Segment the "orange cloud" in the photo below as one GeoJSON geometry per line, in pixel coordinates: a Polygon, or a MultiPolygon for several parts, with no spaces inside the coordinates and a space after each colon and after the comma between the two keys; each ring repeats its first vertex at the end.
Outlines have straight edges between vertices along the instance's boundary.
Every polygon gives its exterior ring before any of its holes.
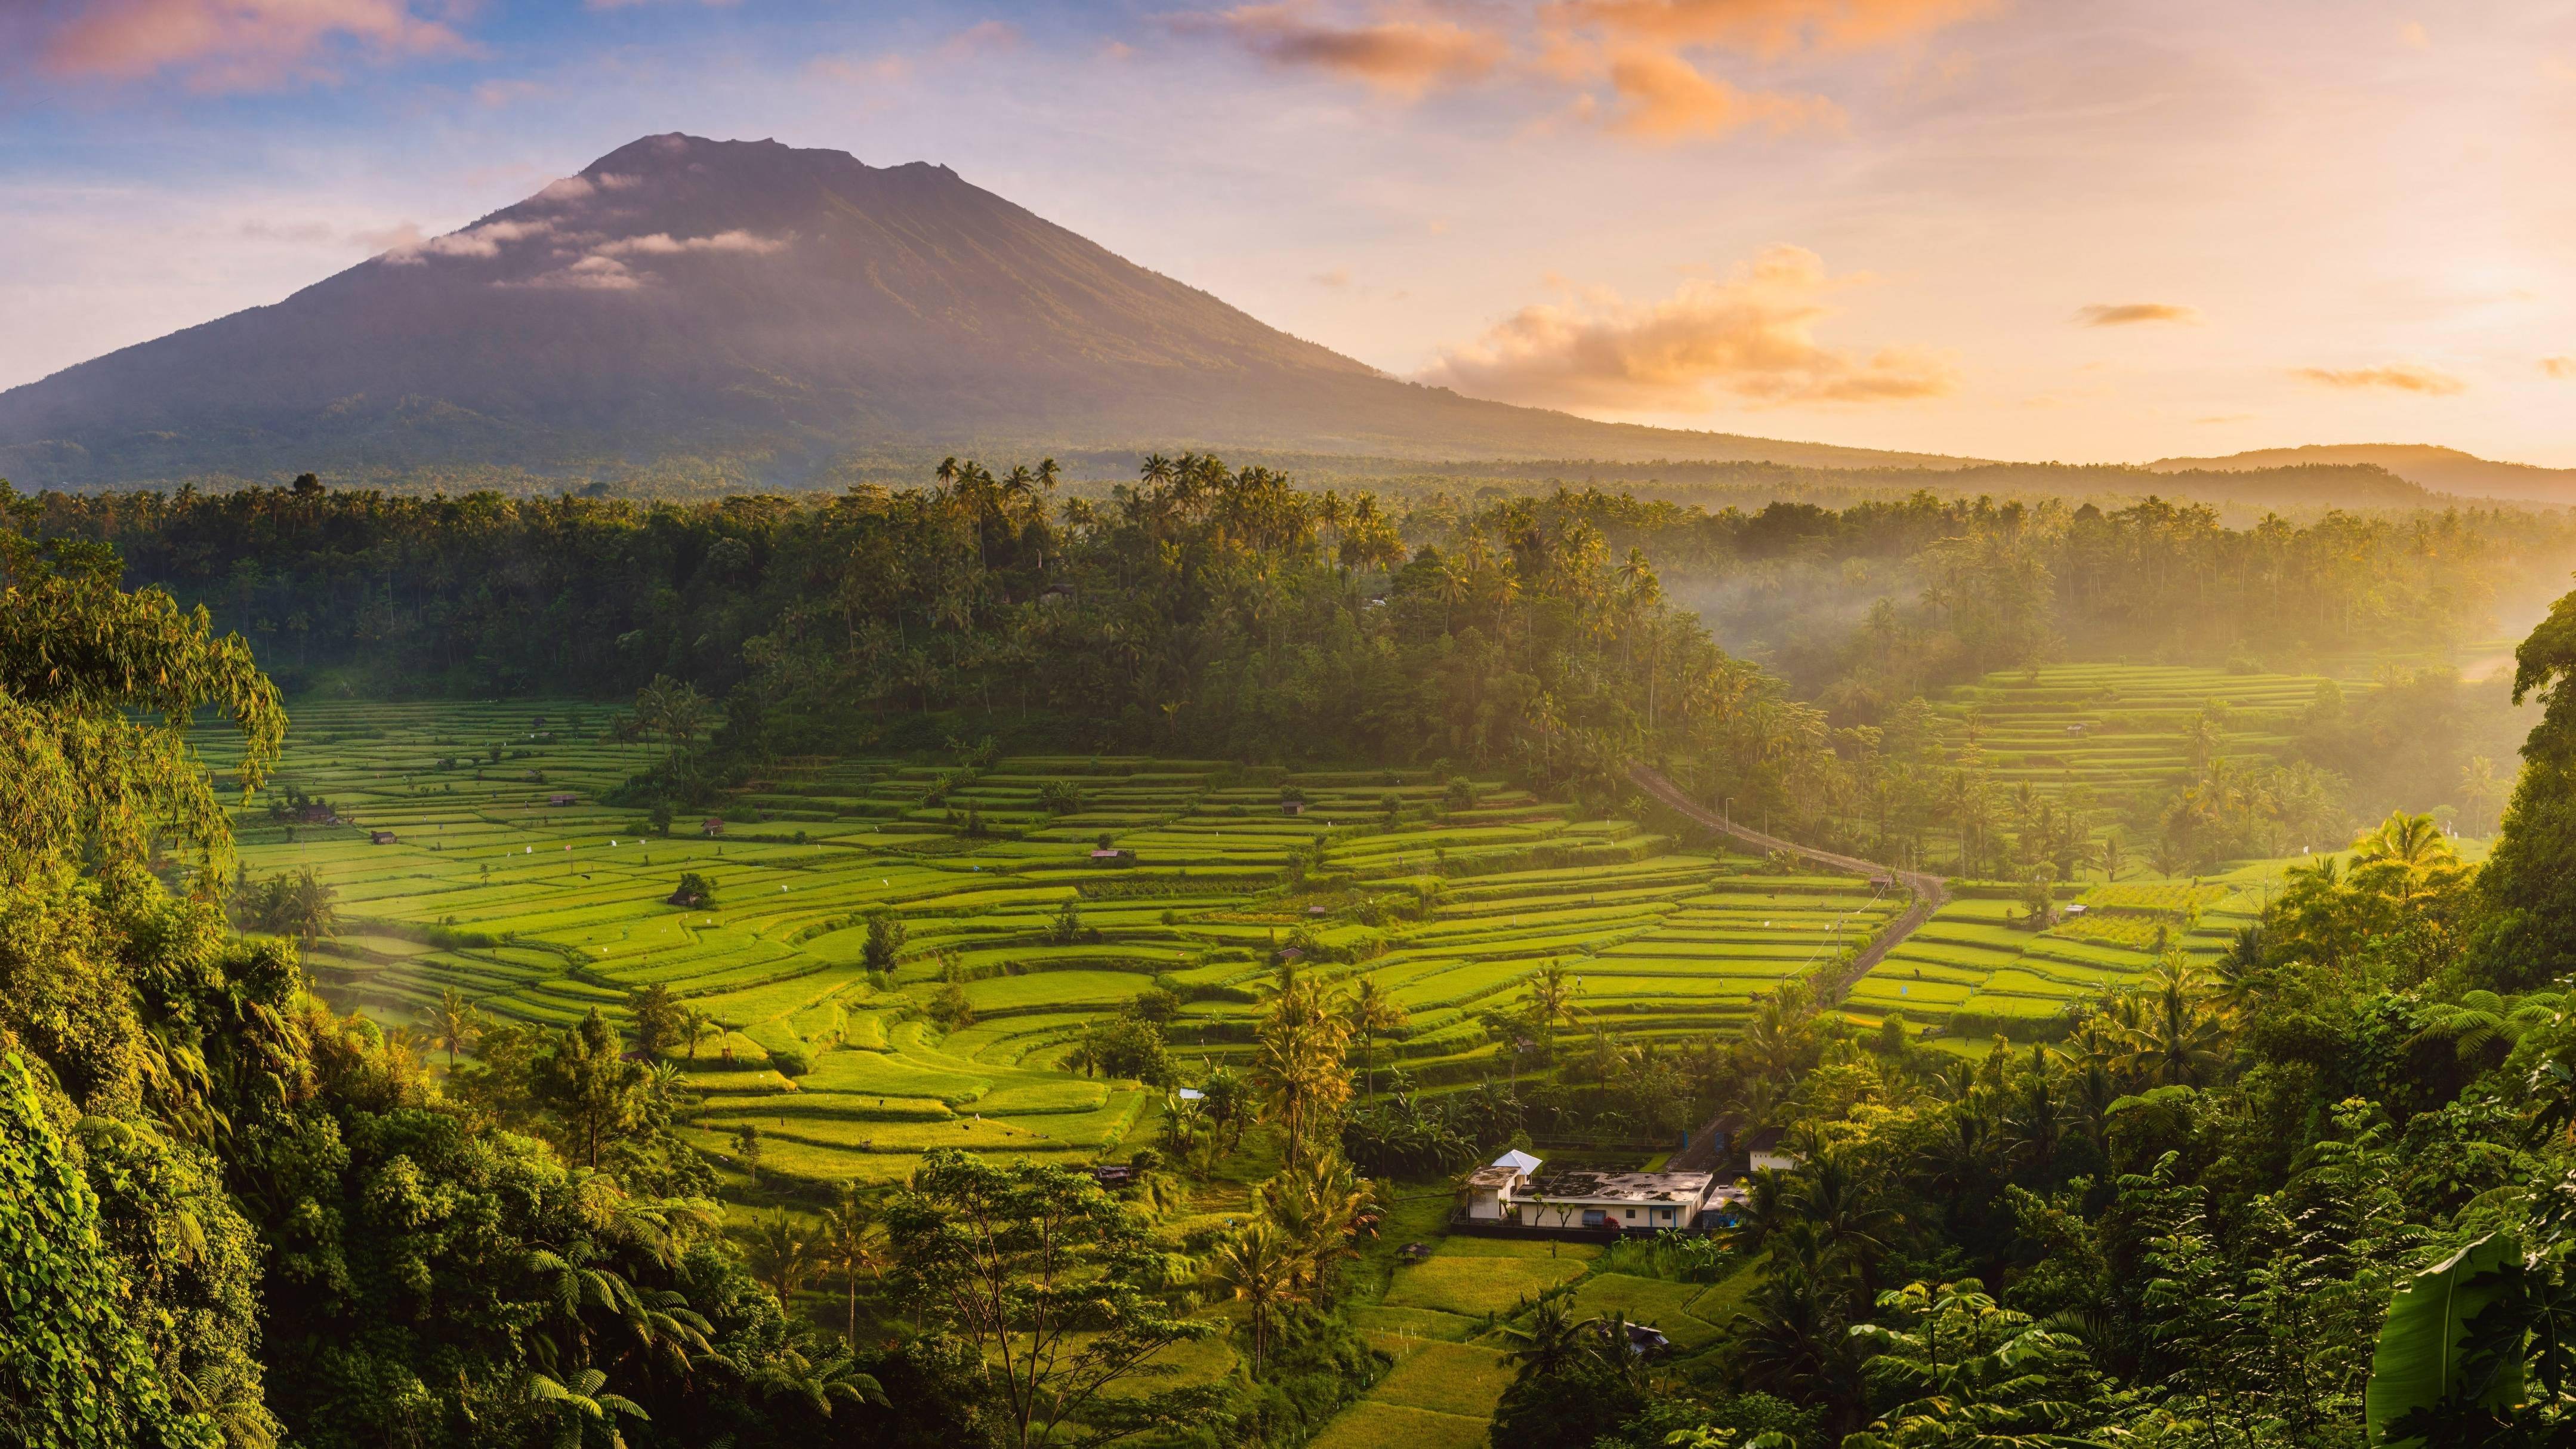
{"type": "Polygon", "coordinates": [[[55,75],[134,79],[172,71],[183,72],[192,88],[209,91],[256,89],[296,80],[329,77],[339,54],[352,50],[379,62],[406,57],[461,53],[470,48],[450,26],[415,12],[409,0],[106,0],[79,9],[46,40],[40,62],[55,75]]]}
{"type": "Polygon", "coordinates": [[[1502,401],[1628,413],[1703,411],[1724,397],[1760,404],[1891,401],[1941,396],[1958,390],[1957,370],[1948,360],[1917,348],[1889,347],[1864,355],[1824,346],[1813,337],[1813,325],[1830,314],[1825,297],[1863,278],[1829,276],[1820,257],[1802,248],[1781,245],[1738,268],[1724,280],[1693,279],[1663,301],[1639,305],[1599,292],[1574,305],[1541,304],[1524,308],[1469,344],[1447,349],[1419,380],[1502,401]]]}
{"type": "Polygon", "coordinates": [[[2466,383],[2453,376],[2428,367],[2410,364],[2397,364],[2386,366],[2344,370],[2320,368],[2294,369],[2294,375],[2321,385],[2345,389],[2384,388],[2436,396],[2456,395],[2466,390],[2466,383]]]}
{"type": "Polygon", "coordinates": [[[2196,324],[2202,320],[2197,308],[2185,305],[2157,303],[2131,303],[2127,304],[2094,304],[2079,309],[2077,319],[2086,325],[2096,327],[2128,325],[2153,322],[2196,324]]]}
{"type": "Polygon", "coordinates": [[[1805,50],[1847,50],[1897,43],[1990,13],[2001,7],[2001,0],[1561,0],[1544,8],[1544,22],[1558,30],[1595,30],[1607,36],[1664,47],[1714,45],[1772,58],[1805,50]]]}
{"type": "Polygon", "coordinates": [[[1367,23],[1341,23],[1322,17],[1300,0],[1245,5],[1211,16],[1182,16],[1173,22],[1180,29],[1218,32],[1273,65],[1320,70],[1405,99],[1484,78],[1505,58],[1509,47],[1501,36],[1443,20],[1391,14],[1367,23]]]}
{"type": "Polygon", "coordinates": [[[1749,125],[1762,125],[1775,134],[1840,122],[1841,111],[1822,97],[1801,97],[1765,92],[1746,92],[1722,80],[1710,79],[1676,54],[1640,48],[1622,52],[1610,61],[1606,76],[1623,104],[1606,121],[1612,131],[1654,142],[1723,137],[1749,125]]]}
{"type": "Polygon", "coordinates": [[[2541,360],[2539,366],[2544,375],[2556,379],[2576,379],[2576,356],[2556,356],[2541,360]]]}

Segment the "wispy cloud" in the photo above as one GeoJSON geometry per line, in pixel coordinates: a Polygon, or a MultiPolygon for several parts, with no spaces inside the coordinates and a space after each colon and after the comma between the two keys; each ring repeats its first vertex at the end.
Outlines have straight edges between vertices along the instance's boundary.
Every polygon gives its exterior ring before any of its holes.
{"type": "Polygon", "coordinates": [[[2305,368],[2294,369],[2294,375],[2312,383],[2339,389],[2388,389],[2434,396],[2456,395],[2465,391],[2467,384],[2459,378],[2432,368],[2413,364],[2394,364],[2384,366],[2354,369],[2305,368]]]}
{"type": "Polygon", "coordinates": [[[503,281],[495,285],[551,290],[627,291],[640,289],[647,283],[645,278],[629,269],[625,263],[613,257],[594,254],[580,259],[566,266],[517,282],[503,281]]]}
{"type": "Polygon", "coordinates": [[[762,237],[743,230],[730,230],[707,236],[680,239],[661,232],[607,242],[592,249],[592,255],[605,257],[668,256],[698,253],[728,253],[750,255],[768,255],[784,250],[789,245],[785,239],[762,237]]]}
{"type": "Polygon", "coordinates": [[[1348,288],[1352,281],[1352,273],[1346,268],[1335,268],[1312,276],[1311,280],[1321,286],[1336,289],[1348,288]]]}
{"type": "Polygon", "coordinates": [[[1888,347],[1861,354],[1818,343],[1812,328],[1831,313],[1826,297],[1866,278],[1830,276],[1821,258],[1801,247],[1773,247],[1722,280],[1693,279],[1663,301],[1635,304],[1606,291],[1591,292],[1573,302],[1531,305],[1494,326],[1475,342],[1447,349],[1419,380],[1477,396],[1513,402],[1625,412],[1697,412],[1725,398],[1760,404],[1881,402],[1942,396],[1958,390],[1958,371],[1948,359],[1920,348],[1888,347]]]}
{"type": "Polygon", "coordinates": [[[2198,324],[2203,318],[2198,309],[2187,305],[2147,302],[2119,304],[2092,304],[2079,309],[2075,318],[2085,326],[2101,327],[2156,323],[2198,324]]]}
{"type": "Polygon", "coordinates": [[[1743,91],[1726,81],[1706,76],[1680,55],[1638,47],[1621,52],[1609,61],[1605,76],[1621,103],[1603,119],[1611,131],[1656,143],[1722,138],[1748,126],[1759,126],[1776,134],[1839,123],[1842,111],[1826,98],[1743,91]]]}
{"type": "Polygon", "coordinates": [[[893,84],[909,78],[924,62],[953,64],[982,55],[1018,48],[1023,38],[1018,29],[1004,21],[986,20],[960,30],[925,52],[884,51],[873,54],[841,54],[816,56],[807,66],[809,73],[827,80],[867,84],[893,84]]]}
{"type": "Polygon", "coordinates": [[[383,259],[391,265],[422,265],[434,258],[492,259],[498,256],[505,245],[552,237],[557,225],[552,221],[501,220],[429,238],[414,238],[387,251],[383,259]]]}
{"type": "Polygon", "coordinates": [[[1723,139],[1751,129],[1776,134],[1841,126],[1845,112],[1829,98],[1743,84],[1712,69],[1720,51],[1764,61],[1795,53],[1854,50],[1908,40],[1993,11],[2002,0],[1520,0],[1461,6],[1428,0],[1260,0],[1256,3],[1166,17],[1177,33],[1217,36],[1274,66],[1328,75],[1407,100],[1477,84],[1528,103],[1539,118],[1530,129],[1544,132],[1572,124],[1648,145],[1723,139]]]}
{"type": "Polygon", "coordinates": [[[56,76],[130,80],[165,74],[178,74],[192,90],[211,92],[255,90],[334,77],[350,59],[382,64],[400,59],[466,54],[472,48],[445,19],[415,8],[410,0],[94,0],[77,6],[43,41],[39,63],[56,76]]]}
{"type": "Polygon", "coordinates": [[[2540,360],[2539,366],[2543,374],[2554,379],[2568,380],[2576,378],[2576,356],[2554,356],[2540,360]]]}
{"type": "Polygon", "coordinates": [[[1275,66],[1319,71],[1406,98],[1486,78],[1505,59],[1511,47],[1501,34],[1436,17],[1389,12],[1361,22],[1335,18],[1305,0],[1277,0],[1209,14],[1184,14],[1170,20],[1176,31],[1215,33],[1275,66]]]}
{"type": "Polygon", "coordinates": [[[2002,0],[1563,0],[1543,7],[1543,23],[1558,31],[1595,30],[1614,37],[1668,47],[1715,45],[1770,59],[1809,50],[1848,50],[1882,46],[1909,40],[2000,10],[2002,0]]]}

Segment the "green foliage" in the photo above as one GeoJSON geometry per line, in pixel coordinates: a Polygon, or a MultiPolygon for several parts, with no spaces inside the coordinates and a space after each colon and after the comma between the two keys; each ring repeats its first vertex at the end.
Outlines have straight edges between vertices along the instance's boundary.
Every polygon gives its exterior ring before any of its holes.
{"type": "Polygon", "coordinates": [[[25,1059],[14,1050],[0,1057],[0,1428],[12,1442],[52,1449],[217,1449],[224,1440],[212,1418],[177,1407],[140,1334],[119,1308],[128,1296],[126,1284],[101,1235],[97,1201],[41,1098],[25,1059]]]}
{"type": "MultiPolygon", "coordinates": [[[[1211,1333],[1210,1325],[1175,1313],[1145,1288],[1162,1278],[1160,1253],[1136,1218],[1082,1173],[1023,1160],[1004,1167],[944,1148],[929,1154],[886,1218],[902,1288],[947,1330],[977,1348],[988,1364],[989,1400],[1009,1445],[1099,1441],[1127,1426],[1105,1417],[1111,1388],[1132,1383],[1160,1350],[1211,1333]]],[[[1122,1417],[1186,1412],[1190,1399],[1178,1391],[1164,1391],[1127,1403],[1122,1417]]]]}
{"type": "Polygon", "coordinates": [[[256,667],[240,635],[217,636],[205,609],[186,610],[157,588],[130,593],[118,587],[119,562],[109,545],[58,539],[39,544],[28,537],[43,509],[0,485],[0,726],[0,873],[20,883],[91,850],[124,862],[145,860],[155,835],[191,846],[208,887],[229,868],[231,836],[213,782],[185,736],[200,711],[213,710],[233,722],[244,743],[233,781],[245,794],[260,784],[275,765],[286,722],[276,690],[256,667]]]}

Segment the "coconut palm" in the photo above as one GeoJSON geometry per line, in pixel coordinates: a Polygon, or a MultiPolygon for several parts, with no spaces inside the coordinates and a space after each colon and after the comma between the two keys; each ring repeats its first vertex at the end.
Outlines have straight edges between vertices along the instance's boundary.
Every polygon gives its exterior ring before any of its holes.
{"type": "Polygon", "coordinates": [[[817,1266],[818,1252],[815,1240],[804,1226],[781,1209],[755,1222],[747,1257],[754,1277],[774,1290],[783,1305],[788,1304],[817,1266]]]}
{"type": "Polygon", "coordinates": [[[681,1009],[682,1036],[689,1061],[694,1062],[699,1044],[709,1036],[722,1036],[723,1029],[710,1012],[698,1007],[684,1005],[681,1009]]]}
{"type": "Polygon", "coordinates": [[[1867,1291],[1877,1264],[1893,1252],[1905,1220],[1840,1152],[1819,1152],[1793,1176],[1787,1199],[1792,1212],[1815,1231],[1827,1261],[1855,1272],[1867,1291]]]}
{"type": "Polygon", "coordinates": [[[2412,872],[2457,855],[2455,850],[2431,814],[2411,814],[2401,811],[2392,813],[2378,827],[2355,840],[2357,866],[2387,861],[2402,864],[2412,872]]]}
{"type": "Polygon", "coordinates": [[[1362,1051],[1365,1095],[1373,1100],[1373,1067],[1369,1054],[1376,1035],[1402,1030],[1408,1020],[1406,1010],[1372,977],[1363,977],[1346,999],[1346,1012],[1351,1032],[1359,1038],[1362,1051]]]}
{"type": "Polygon", "coordinates": [[[437,1002],[425,1009],[431,1040],[447,1052],[449,1068],[453,1069],[460,1051],[470,1048],[482,1030],[482,1017],[478,1008],[460,992],[451,987],[443,989],[437,1002]]]}
{"type": "Polygon", "coordinates": [[[857,1195],[854,1185],[844,1184],[838,1205],[825,1213],[819,1253],[822,1262],[837,1271],[844,1280],[847,1321],[844,1340],[855,1350],[856,1288],[861,1270],[881,1271],[883,1259],[876,1247],[874,1214],[857,1195]]]}
{"type": "Polygon", "coordinates": [[[1579,1011],[1576,1003],[1580,989],[1571,973],[1560,960],[1551,958],[1530,981],[1526,997],[1527,1009],[1531,1023],[1543,1039],[1550,1039],[1550,1029],[1560,1023],[1570,1029],[1579,1023],[1579,1011]]]}
{"type": "Polygon", "coordinates": [[[2215,1077],[2227,1059],[2229,1044],[2222,1021],[2208,1005],[2205,974],[2175,953],[2169,953],[2152,973],[2144,989],[2129,996],[2138,1016],[2121,1032],[2127,1049],[2117,1060],[2117,1069],[2133,1080],[2158,1085],[2203,1085],[2215,1077]]]}
{"type": "Polygon", "coordinates": [[[1246,1303],[1253,1340],[1252,1368],[1255,1379],[1260,1376],[1267,1352],[1274,1317],[1303,1298],[1302,1280],[1303,1259],[1279,1228],[1264,1216],[1258,1218],[1219,1243],[1209,1262],[1214,1278],[1236,1300],[1246,1303]]]}

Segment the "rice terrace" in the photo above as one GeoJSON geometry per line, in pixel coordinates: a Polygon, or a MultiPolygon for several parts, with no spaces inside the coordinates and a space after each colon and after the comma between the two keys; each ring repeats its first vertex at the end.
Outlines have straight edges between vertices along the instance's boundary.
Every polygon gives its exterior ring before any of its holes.
{"type": "Polygon", "coordinates": [[[2576,8],[1772,0],[1262,0],[484,5],[462,0],[47,0],[0,8],[0,307],[0,1300],[0,1449],[2563,1449],[2576,1443],[2576,255],[2576,8]]]}

